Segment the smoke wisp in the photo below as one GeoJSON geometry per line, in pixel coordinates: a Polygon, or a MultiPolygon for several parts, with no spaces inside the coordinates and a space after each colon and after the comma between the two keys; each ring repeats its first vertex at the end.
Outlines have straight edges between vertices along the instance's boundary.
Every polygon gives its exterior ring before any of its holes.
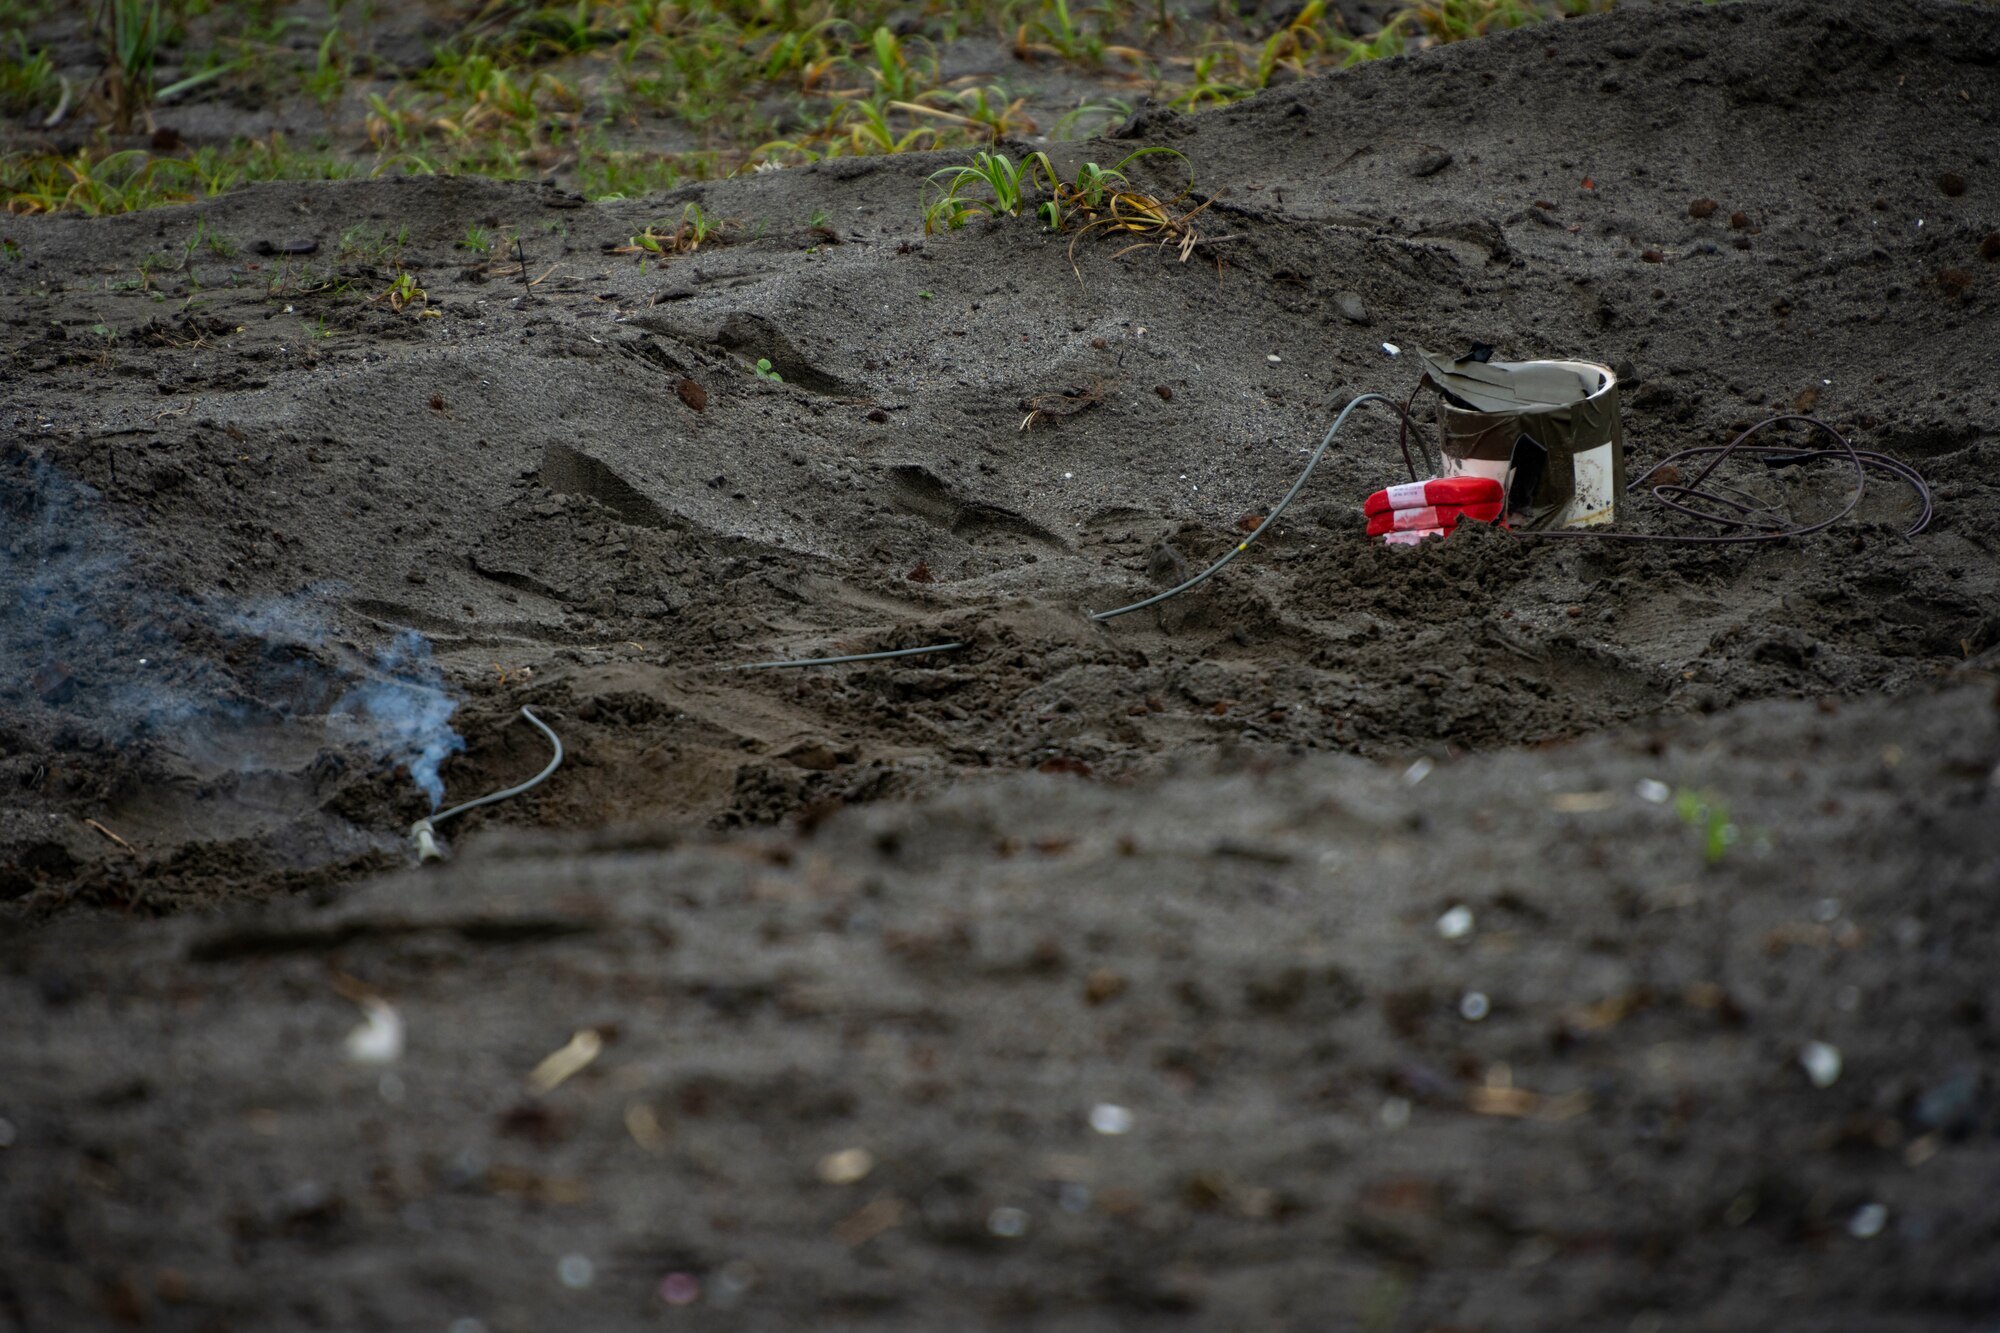
{"type": "Polygon", "coordinates": [[[345,694],[332,708],[328,720],[385,758],[408,769],[414,782],[429,796],[433,810],[441,803],[444,791],[439,769],[446,756],[465,750],[465,742],[449,724],[458,704],[444,690],[442,675],[433,660],[427,639],[408,629],[395,638],[374,664],[379,675],[345,694]]]}
{"type": "Polygon", "coordinates": [[[444,792],[438,767],[465,744],[449,724],[457,708],[425,638],[406,630],[373,655],[344,637],[329,606],[338,590],[324,587],[249,602],[200,596],[160,569],[137,566],[101,494],[42,459],[18,453],[0,459],[0,659],[13,669],[0,673],[0,737],[12,733],[16,758],[32,762],[32,752],[165,750],[201,771],[291,769],[317,732],[340,747],[365,751],[376,763],[405,767],[436,809],[444,792]]]}

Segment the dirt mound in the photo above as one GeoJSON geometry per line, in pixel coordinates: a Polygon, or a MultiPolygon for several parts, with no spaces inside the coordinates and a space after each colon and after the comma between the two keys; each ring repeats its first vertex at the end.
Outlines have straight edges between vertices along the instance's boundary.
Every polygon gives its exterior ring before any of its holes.
{"type": "MultiPolygon", "coordinates": [[[[1991,1156],[1990,1088],[1957,1072],[1992,1043],[1969,942],[1991,935],[1992,671],[2000,657],[1995,323],[2000,14],[1988,7],[1856,2],[1639,8],[1376,63],[1195,118],[1145,109],[1108,141],[1049,147],[1064,170],[1158,144],[1134,179],[1205,206],[1188,250],[1047,235],[1024,214],[924,236],[917,189],[943,156],[842,160],[594,206],[550,190],[455,179],[265,185],[156,214],[6,220],[0,409],[0,899],[21,923],[94,906],[147,914],[307,889],[314,903],[214,936],[196,919],[111,931],[95,915],[17,935],[5,972],[41,1023],[6,1058],[56,1072],[0,1109],[7,1137],[73,1136],[14,1189],[0,1312],[28,1325],[98,1307],[181,1322],[269,1313],[269,1278],[305,1254],[350,1256],[285,1318],[338,1323],[569,1317],[538,1269],[493,1272],[485,1227],[597,1264],[595,1327],[638,1319],[667,1273],[780,1324],[829,1317],[936,1326],[917,1294],[946,1292],[963,1318],[1085,1328],[1170,1309],[1224,1326],[1318,1326],[1336,1306],[1373,1327],[1624,1327],[1685,1302],[1728,1322],[1939,1328],[1995,1299],[1955,1240],[1991,1229],[1990,1203],[1894,1174],[1962,1153],[1961,1183],[1991,1156]],[[1369,546],[1359,501],[1401,475],[1388,415],[1359,416],[1284,519],[1220,576],[1155,611],[1091,622],[1228,552],[1290,484],[1341,402],[1414,386],[1410,350],[1475,344],[1617,366],[1633,469],[1780,411],[1809,411],[1927,475],[1938,512],[1920,537],[1914,493],[1877,478],[1853,518],[1812,538],[1738,547],[1537,542],[1481,529],[1409,550],[1369,546]],[[336,1020],[292,1016],[331,958],[346,993],[434,1003],[480,1035],[429,1046],[362,1116],[372,1158],[323,1109],[359,1075],[335,1061],[265,1094],[214,1071],[336,1020]],[[416,817],[534,773],[548,755],[522,704],[555,726],[570,757],[549,784],[446,826],[473,859],[442,877],[339,887],[400,864],[416,817]],[[585,1107],[516,1099],[521,1072],[585,1024],[642,1047],[585,1107]],[[1076,1109],[1105,1102],[1183,1125],[1110,1174],[1077,1165],[1076,1109]],[[1394,964],[1455,899],[1511,923],[1473,969],[1394,964]],[[800,1200],[815,1155],[864,1144],[885,1164],[882,1189],[800,1200]],[[1387,1097],[1445,1120],[1423,1152],[1364,1172],[1387,1097]],[[1298,766],[1315,749],[1390,761],[1396,775],[1488,750],[1435,805],[1354,760],[1298,766]],[[114,1219],[139,1178],[190,1240],[144,1245],[114,1219]],[[730,226],[693,254],[632,243],[695,203],[730,226]],[[745,663],[951,643],[957,652],[818,670],[733,671],[745,663]],[[1873,1052],[1815,1102],[1796,1063],[1808,1039],[1873,1052]],[[1492,1043],[1444,1035],[1472,989],[1495,1004],[1492,1043]],[[116,975],[146,977],[144,1036],[102,992],[116,975]],[[1645,739],[1741,759],[1655,772],[1645,739]],[[739,825],[781,825],[682,856],[647,849],[739,825]],[[1124,827],[1153,863],[1066,850],[1124,827]],[[1635,1014],[1646,1044],[1568,1052],[1635,1014]],[[384,1278],[419,1232],[442,1267],[384,1278]],[[520,238],[504,257],[459,246],[471,226],[520,238]],[[1497,1155],[1496,1116],[1551,1135],[1497,1155]],[[665,1153],[641,1201],[624,1153],[665,1153]],[[1447,1186],[1417,1169],[1436,1149],[1470,1174],[1447,1186]],[[272,1153],[238,1169],[243,1116],[272,1153]],[[154,1121],[201,1128],[139,1153],[154,1121]],[[1506,1300],[1452,1296],[1505,1271],[1506,1300]],[[1642,778],[1685,819],[1626,799],[1642,778]],[[1723,833],[1783,832],[1753,857],[1723,833]],[[1588,837],[1561,820],[1626,810],[1588,837]]],[[[1816,516],[1849,495],[1834,469],[1742,466],[1723,479],[1749,502],[1816,516]]],[[[1676,530],[1641,496],[1627,530],[1676,530]]]]}
{"type": "Polygon", "coordinates": [[[665,1315],[701,1328],[1119,1328],[1170,1317],[1186,1328],[1323,1328],[1334,1310],[1369,1328],[1971,1328],[1995,1300],[1991,960],[2000,718],[1990,687],[1885,705],[1758,704],[1656,732],[1402,771],[1337,756],[1191,772],[1132,792],[1066,775],[999,779],[920,804],[875,803],[818,828],[706,837],[501,835],[450,867],[386,876],[327,906],[125,923],[75,918],[0,947],[1,1064],[33,1075],[0,1093],[6,1308],[17,1327],[86,1327],[99,1309],[145,1326],[652,1327],[665,1315]]]}
{"type": "MultiPolygon", "coordinates": [[[[665,817],[730,825],[1052,761],[1124,776],[1191,748],[1338,748],[1378,754],[1563,738],[1619,721],[1760,697],[1905,688],[1995,646],[1986,451],[1996,407],[1979,327],[1995,309],[1991,265],[1977,256],[2000,190],[1976,146],[1992,115],[1993,16],[1947,6],[1666,9],[1532,31],[1356,69],[1199,119],[1147,112],[1113,141],[1060,151],[1062,164],[1164,142],[1186,155],[1208,236],[1191,256],[1083,242],[1076,257],[1023,216],[923,237],[915,197],[932,157],[847,160],[592,207],[550,191],[455,179],[263,186],[160,214],[9,222],[10,581],[64,580],[70,604],[17,619],[7,688],[11,894],[125,902],[242,891],[285,866],[225,816],[196,839],[132,813],[166,788],[219,810],[216,764],[186,772],[158,757],[193,735],[243,752],[225,766],[288,789],[283,841],[335,875],[366,867],[424,802],[380,770],[394,748],[324,745],[323,713],[257,678],[272,652],[356,682],[367,673],[325,659],[328,633],[360,662],[412,629],[429,641],[471,743],[442,767],[454,796],[513,776],[538,743],[506,726],[521,701],[559,718],[575,759],[562,784],[492,815],[544,826],[665,817]],[[1554,547],[1472,537],[1411,553],[1365,545],[1357,500],[1398,475],[1382,418],[1360,422],[1253,558],[1165,609],[1092,629],[1080,613],[1154,589],[1157,572],[1206,563],[1286,486],[1343,393],[1410,388],[1411,369],[1382,348],[1474,343],[1618,365],[1635,465],[1796,404],[1925,469],[1941,508],[1923,541],[1901,541],[1914,499],[1882,483],[1837,535],[1760,549],[1554,547]],[[137,696],[163,672],[202,676],[286,736],[274,754],[137,696]],[[963,654],[812,676],[719,674],[724,664],[969,638],[963,654]],[[697,200],[735,242],[661,259],[628,240],[697,200]],[[453,248],[472,224],[519,234],[526,274],[453,248]],[[287,638],[240,627],[262,614],[316,626],[287,638]],[[125,822],[131,853],[76,821],[125,822]]],[[[1821,472],[1739,480],[1804,512],[1840,502],[1844,480],[1821,472]]],[[[1156,155],[1133,165],[1168,180],[1182,164],[1156,155]]]]}

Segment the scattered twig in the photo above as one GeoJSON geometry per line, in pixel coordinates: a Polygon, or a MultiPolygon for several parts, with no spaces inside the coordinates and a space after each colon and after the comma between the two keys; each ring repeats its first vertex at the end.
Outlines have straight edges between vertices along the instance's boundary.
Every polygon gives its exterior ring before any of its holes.
{"type": "Polygon", "coordinates": [[[83,822],[133,855],[138,855],[136,849],[126,840],[95,819],[85,818],[83,822]]]}
{"type": "Polygon", "coordinates": [[[71,108],[74,89],[66,75],[59,75],[60,95],[56,108],[42,123],[43,129],[54,129],[62,122],[71,108]]]}

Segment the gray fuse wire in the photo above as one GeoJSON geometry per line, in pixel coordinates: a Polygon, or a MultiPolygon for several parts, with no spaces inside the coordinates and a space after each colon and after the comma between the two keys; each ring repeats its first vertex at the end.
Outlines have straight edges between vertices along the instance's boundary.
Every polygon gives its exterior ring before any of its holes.
{"type": "Polygon", "coordinates": [[[564,759],[564,748],[559,736],[524,705],[519,713],[547,738],[554,750],[551,759],[538,774],[524,782],[457,805],[437,814],[421,819],[411,826],[410,835],[417,843],[420,859],[431,860],[441,856],[433,834],[435,825],[470,810],[521,795],[539,785],[555,772],[564,759]]]}
{"type": "Polygon", "coordinates": [[[969,645],[958,641],[909,648],[807,659],[777,660],[737,665],[721,668],[726,671],[752,671],[773,669],[811,667],[900,658],[961,650],[969,645]]]}
{"type": "Polygon", "coordinates": [[[1292,486],[1257,528],[1221,558],[1199,573],[1174,587],[1137,602],[1110,610],[1086,612],[1091,621],[1100,622],[1160,604],[1190,590],[1209,579],[1246,550],[1271,527],[1302,489],[1351,414],[1364,403],[1379,402],[1394,410],[1407,424],[1408,414],[1405,405],[1383,394],[1370,392],[1357,395],[1342,409],[1292,486]]]}

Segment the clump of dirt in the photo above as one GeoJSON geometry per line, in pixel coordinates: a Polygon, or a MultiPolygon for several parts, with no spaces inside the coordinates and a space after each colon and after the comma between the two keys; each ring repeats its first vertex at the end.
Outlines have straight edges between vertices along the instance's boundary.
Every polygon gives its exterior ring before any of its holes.
{"type": "MultiPolygon", "coordinates": [[[[1981,531],[1995,485],[1981,464],[1995,408],[1974,328],[1993,311],[1989,282],[1946,294],[1929,277],[1943,263],[1977,274],[1997,188],[1970,148],[1989,109],[1949,91],[1923,111],[1909,87],[1961,88],[1993,49],[1991,16],[1953,7],[1875,13],[1845,6],[1801,18],[1819,78],[1792,74],[1776,13],[1675,11],[1566,25],[1363,67],[1200,118],[1149,112],[1120,143],[1054,150],[1064,161],[1168,142],[1188,159],[1140,158],[1134,172],[1193,173],[1212,240],[1191,255],[1086,243],[1071,274],[1064,241],[1017,217],[922,237],[916,192],[934,157],[845,160],[591,207],[551,190],[458,179],[271,185],[144,216],[9,222],[12,440],[5,461],[16,561],[123,562],[125,614],[147,623],[166,671],[222,673],[310,756],[324,733],[312,702],[259,694],[203,638],[262,603],[332,607],[353,654],[417,631],[449,678],[469,747],[442,768],[453,797],[532,772],[538,737],[510,720],[530,702],[562,721],[573,764],[550,790],[466,820],[585,826],[664,817],[727,827],[1054,761],[1126,777],[1193,748],[1401,752],[1554,740],[1629,720],[1773,696],[1897,690],[1993,652],[1994,560],[1981,531]],[[1244,511],[1281,493],[1344,393],[1410,388],[1409,361],[1382,349],[1478,342],[1514,355],[1597,358],[1620,369],[1634,470],[1688,443],[1715,441],[1794,402],[1928,473],[1940,513],[1921,540],[1903,540],[1915,497],[1878,480],[1855,521],[1811,541],[1738,549],[1537,545],[1470,533],[1414,552],[1366,545],[1357,498],[1399,476],[1382,414],[1359,422],[1255,554],[1190,597],[1096,628],[1082,618],[1227,551],[1244,511]],[[967,651],[814,675],[724,673],[729,664],[960,640],[967,651]],[[739,241],[661,257],[628,241],[693,201],[739,241]],[[522,236],[520,256],[477,263],[454,243],[473,222],[522,236]],[[841,244],[789,221],[823,212],[841,244]],[[234,257],[184,247],[194,227],[234,257]]],[[[38,824],[10,842],[9,893],[30,902],[127,902],[213,838],[146,824],[127,848],[81,828],[112,792],[157,784],[95,680],[137,689],[129,633],[70,646],[61,616],[36,615],[10,655],[42,679],[13,682],[10,809],[38,824]],[[55,788],[42,772],[63,726],[75,732],[55,788]]],[[[353,753],[340,774],[256,763],[301,793],[303,816],[351,821],[359,870],[423,807],[353,753]]],[[[1839,506],[1847,478],[1828,466],[1729,479],[1803,515],[1839,506]]],[[[149,887],[153,904],[252,889],[277,852],[239,881],[220,867],[149,887]]],[[[1667,525],[1637,497],[1628,526],[1667,525]]]]}
{"type": "MultiPolygon", "coordinates": [[[[25,1262],[0,1305],[32,1325],[104,1308],[171,1326],[270,1313],[269,1278],[308,1254],[357,1257],[295,1306],[301,1321],[560,1321],[616,1327],[684,1297],[776,1322],[998,1320],[1093,1328],[1168,1309],[1222,1326],[1283,1326],[1340,1307],[1383,1327],[1632,1325],[1686,1304],[1732,1326],[1813,1307],[1934,1327],[1992,1297],[1969,1250],[1992,1203],[1961,1192],[1993,1145],[1978,941],[1992,935],[1993,669],[2000,662],[1991,360],[1996,15],[1990,8],[1858,3],[1637,9],[1376,63],[1193,118],[1150,109],[1106,143],[1049,147],[1063,166],[1160,142],[1186,154],[1207,225],[1192,251],[1070,244],[1020,216],[924,237],[917,188],[941,156],[843,160],[592,206],[551,189],[451,179],[265,185],[157,214],[7,220],[0,397],[0,896],[18,927],[3,968],[42,1087],[0,1105],[7,1140],[53,1145],[5,1180],[25,1262]],[[1389,415],[1360,416],[1283,519],[1220,576],[1154,611],[1091,622],[1221,556],[1291,483],[1339,403],[1412,388],[1409,349],[1472,345],[1615,365],[1633,468],[1795,409],[1922,470],[1938,512],[1914,538],[1915,495],[1878,479],[1852,519],[1810,538],[1739,547],[1540,542],[1475,528],[1408,550],[1367,544],[1360,499],[1401,476],[1389,415]],[[445,825],[463,867],[345,887],[405,860],[412,820],[534,773],[549,756],[524,704],[560,733],[569,757],[546,785],[445,825]],[[415,1009],[408,1065],[343,1064],[333,986],[415,1009]],[[566,1098],[522,1094],[518,1079],[585,1025],[620,1052],[566,1098]],[[277,916],[112,927],[83,907],[161,914],[307,890],[277,916]],[[692,255],[630,251],[689,203],[744,224],[692,255]],[[819,669],[733,670],[747,663],[948,644],[958,651],[819,669]],[[453,245],[471,223],[520,236],[520,255],[475,261],[453,245]],[[1172,1128],[1133,1138],[1086,1128],[1099,1104],[1172,1128]],[[1453,952],[1432,926],[1455,903],[1491,925],[1453,952]],[[301,1046],[319,1061],[272,1085],[245,1074],[301,1046]],[[550,1260],[495,1269],[503,1233],[550,1260]],[[1813,1274],[1784,1290],[1734,1273],[1813,1274]]],[[[1805,517],[1846,502],[1837,469],[1742,467],[1720,481],[1805,517]]],[[[1676,530],[1638,495],[1621,526],[1676,530]]]]}

